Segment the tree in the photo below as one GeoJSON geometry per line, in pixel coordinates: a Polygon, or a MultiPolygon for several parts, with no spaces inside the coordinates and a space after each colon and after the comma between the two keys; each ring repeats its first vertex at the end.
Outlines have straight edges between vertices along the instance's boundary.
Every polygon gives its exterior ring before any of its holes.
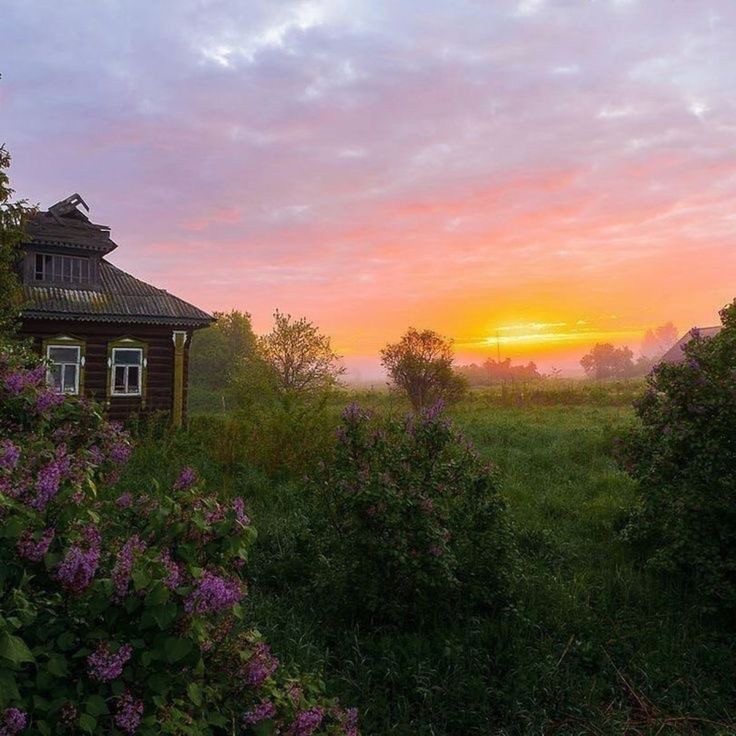
{"type": "Polygon", "coordinates": [[[610,343],[596,344],[592,350],[581,359],[580,363],[588,376],[600,379],[629,377],[634,373],[633,352],[627,347],[616,348],[610,343]]]}
{"type": "Polygon", "coordinates": [[[7,335],[15,331],[22,298],[21,284],[18,275],[18,266],[20,255],[19,244],[22,238],[24,226],[27,219],[35,210],[24,200],[13,201],[14,190],[10,186],[7,170],[11,164],[11,157],[3,144],[0,148],[0,336],[7,335]]]}
{"type": "Polygon", "coordinates": [[[736,611],[736,418],[736,305],[736,300],[721,311],[722,330],[709,339],[696,333],[684,348],[685,359],[680,363],[659,363],[647,378],[647,390],[635,406],[638,421],[623,447],[626,469],[637,479],[638,503],[625,531],[627,538],[642,547],[651,566],[668,574],[678,571],[694,582],[706,606],[736,611]]]}
{"type": "Polygon", "coordinates": [[[340,363],[340,356],[333,351],[329,337],[321,334],[317,326],[303,317],[295,320],[289,315],[275,310],[273,331],[257,339],[257,350],[260,358],[270,371],[275,391],[283,399],[289,400],[294,397],[311,397],[325,394],[338,385],[340,375],[344,374],[344,368],[340,363]]]}
{"type": "Polygon", "coordinates": [[[388,374],[393,388],[406,393],[414,411],[418,412],[440,401],[452,402],[461,398],[467,387],[466,381],[453,371],[454,354],[451,342],[432,330],[420,331],[411,327],[397,343],[387,345],[381,352],[381,362],[388,374]]]}
{"type": "Polygon", "coordinates": [[[193,386],[201,386],[214,391],[224,390],[229,384],[237,370],[247,360],[252,359],[256,352],[256,337],[252,328],[250,315],[233,309],[228,313],[214,313],[217,322],[212,326],[194,333],[190,356],[190,377],[193,386]]]}
{"type": "Polygon", "coordinates": [[[647,330],[641,346],[641,352],[642,356],[650,360],[653,364],[658,359],[671,347],[677,342],[678,336],[678,332],[675,326],[671,321],[654,329],[647,330]]]}

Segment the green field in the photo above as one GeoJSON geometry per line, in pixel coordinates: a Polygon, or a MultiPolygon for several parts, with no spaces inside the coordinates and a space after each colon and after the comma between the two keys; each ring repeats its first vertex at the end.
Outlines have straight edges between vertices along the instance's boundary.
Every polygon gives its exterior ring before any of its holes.
{"type": "MultiPolygon", "coordinates": [[[[243,463],[224,467],[213,459],[211,437],[202,437],[203,425],[211,435],[218,423],[213,419],[188,433],[142,444],[128,473],[155,468],[160,478],[169,478],[177,464],[186,461],[200,466],[210,482],[246,497],[260,538],[251,565],[253,580],[248,604],[251,613],[285,665],[321,673],[329,692],[360,708],[363,734],[591,734],[736,733],[736,649],[732,623],[702,616],[695,596],[675,582],[651,575],[617,535],[636,494],[631,480],[617,467],[611,454],[618,433],[634,419],[629,402],[641,387],[636,383],[605,386],[582,384],[503,394],[498,390],[478,390],[450,413],[483,455],[500,467],[509,510],[516,524],[521,561],[513,607],[487,618],[479,617],[441,626],[419,622],[404,633],[329,629],[320,623],[319,611],[295,579],[278,575],[278,565],[285,561],[292,574],[305,513],[302,484],[293,480],[273,481],[243,463]]],[[[335,401],[334,412],[351,397],[381,412],[403,412],[405,407],[385,392],[364,392],[335,401]]]]}

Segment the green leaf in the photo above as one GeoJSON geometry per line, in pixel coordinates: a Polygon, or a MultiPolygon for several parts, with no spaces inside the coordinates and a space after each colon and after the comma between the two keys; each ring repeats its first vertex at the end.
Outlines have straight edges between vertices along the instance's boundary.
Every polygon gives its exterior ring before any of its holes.
{"type": "Polygon", "coordinates": [[[0,638],[0,656],[8,660],[14,664],[19,664],[25,662],[33,662],[34,658],[30,650],[23,640],[19,637],[4,633],[0,638]]]}
{"type": "Polygon", "coordinates": [[[56,654],[50,655],[45,669],[51,674],[57,677],[64,677],[68,671],[66,659],[62,655],[56,654]]]}
{"type": "Polygon", "coordinates": [[[108,713],[107,705],[104,698],[99,695],[92,695],[85,701],[85,709],[88,714],[95,717],[108,713]]]}
{"type": "Polygon", "coordinates": [[[92,716],[86,713],[82,713],[79,719],[79,727],[84,731],[91,734],[94,733],[97,726],[97,720],[92,716]]]}
{"type": "Polygon", "coordinates": [[[196,683],[190,683],[187,687],[187,692],[191,701],[198,706],[202,706],[202,691],[200,686],[196,683]]]}
{"type": "Polygon", "coordinates": [[[168,637],[164,643],[164,650],[166,658],[170,662],[176,662],[184,658],[192,649],[192,642],[188,639],[173,637],[168,637]]]}

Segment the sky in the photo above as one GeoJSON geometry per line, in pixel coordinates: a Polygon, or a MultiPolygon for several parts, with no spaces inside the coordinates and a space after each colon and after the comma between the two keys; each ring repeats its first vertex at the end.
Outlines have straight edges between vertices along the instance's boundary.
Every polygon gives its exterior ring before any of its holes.
{"type": "Polygon", "coordinates": [[[672,320],[681,330],[718,323],[718,310],[736,296],[736,6],[735,0],[310,0],[299,2],[248,0],[15,1],[3,4],[0,55],[0,136],[14,157],[10,178],[18,194],[45,207],[77,191],[87,200],[94,221],[109,225],[119,248],[110,257],[118,266],[207,310],[245,309],[259,332],[267,332],[274,309],[310,318],[330,337],[356,379],[376,376],[378,350],[410,326],[433,329],[452,339],[461,362],[499,356],[574,371],[580,356],[596,341],[639,347],[644,330],[672,320]]]}

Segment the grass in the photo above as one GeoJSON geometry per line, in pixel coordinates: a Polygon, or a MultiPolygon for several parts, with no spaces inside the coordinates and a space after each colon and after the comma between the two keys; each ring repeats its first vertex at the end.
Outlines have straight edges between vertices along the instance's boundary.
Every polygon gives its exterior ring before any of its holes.
{"type": "MultiPolygon", "coordinates": [[[[517,525],[522,559],[514,607],[494,617],[460,621],[440,627],[419,625],[408,633],[325,630],[309,599],[292,592],[287,580],[258,579],[264,561],[258,557],[275,544],[287,544],[303,522],[298,483],[272,482],[242,466],[228,475],[186,436],[145,445],[135,458],[132,473],[188,459],[202,465],[210,480],[248,497],[255,525],[264,541],[251,564],[256,578],[249,599],[249,612],[286,665],[321,672],[331,692],[360,708],[364,733],[374,735],[601,734],[736,733],[736,646],[731,623],[702,617],[692,591],[650,574],[618,537],[618,530],[636,495],[631,480],[617,468],[611,455],[614,438],[633,418],[625,400],[639,388],[619,386],[609,389],[586,390],[581,398],[559,388],[510,400],[495,390],[478,390],[451,413],[486,458],[500,465],[508,507],[517,525]]],[[[379,411],[398,412],[405,408],[384,392],[364,392],[355,398],[379,411]]]]}

